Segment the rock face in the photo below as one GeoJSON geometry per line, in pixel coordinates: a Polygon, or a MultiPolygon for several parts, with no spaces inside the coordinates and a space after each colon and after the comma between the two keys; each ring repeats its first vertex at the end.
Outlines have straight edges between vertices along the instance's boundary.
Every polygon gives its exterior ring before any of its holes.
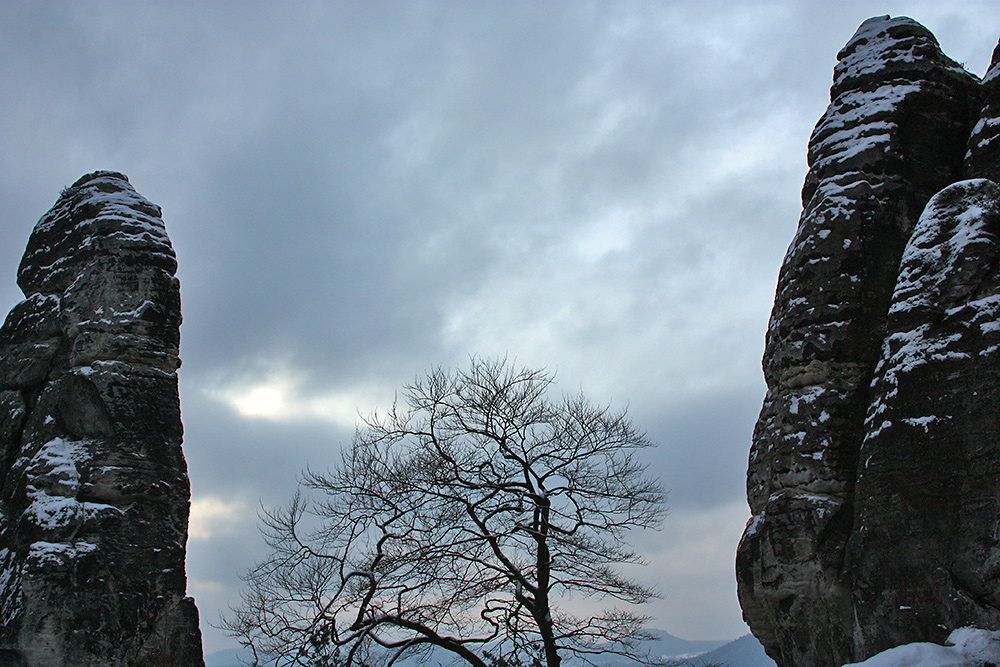
{"type": "Polygon", "coordinates": [[[0,664],[36,667],[147,666],[202,667],[201,640],[194,600],[186,597],[185,552],[189,506],[189,481],[181,447],[182,433],[177,382],[180,306],[175,257],[157,207],[140,196],[120,173],[94,172],[73,183],[34,228],[18,272],[18,284],[27,298],[12,309],[0,333],[0,664]]]}
{"type": "Polygon", "coordinates": [[[967,625],[1000,629],[1000,531],[1000,347],[1000,187],[990,180],[978,179],[955,183],[932,197],[906,247],[888,316],[882,355],[874,373],[856,487],[854,529],[848,546],[855,608],[861,620],[853,638],[860,646],[884,649],[913,641],[914,627],[928,634],[928,641],[942,640],[950,631],[967,625]]]}
{"type": "Polygon", "coordinates": [[[781,667],[832,667],[861,660],[900,643],[943,640],[959,625],[1000,626],[1000,413],[995,407],[1000,394],[1000,187],[990,179],[1000,178],[1000,46],[983,82],[944,55],[932,34],[910,18],[877,17],[865,22],[837,57],[830,105],[811,135],[801,220],[780,272],[763,364],[768,390],[754,436],[748,472],[748,497],[752,515],[736,555],[739,594],[745,620],[781,667]]]}

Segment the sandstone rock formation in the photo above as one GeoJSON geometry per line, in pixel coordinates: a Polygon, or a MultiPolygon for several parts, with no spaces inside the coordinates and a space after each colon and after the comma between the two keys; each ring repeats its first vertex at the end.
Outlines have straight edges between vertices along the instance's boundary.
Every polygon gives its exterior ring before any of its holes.
{"type": "Polygon", "coordinates": [[[12,309],[0,333],[0,664],[26,664],[31,667],[152,666],[191,667],[203,665],[197,610],[192,599],[186,597],[185,555],[190,487],[181,447],[182,431],[177,383],[180,307],[175,257],[157,207],[140,196],[120,173],[94,172],[73,183],[34,228],[18,272],[18,283],[27,298],[12,309]]]}
{"type": "Polygon", "coordinates": [[[848,547],[855,613],[859,620],[854,639],[859,646],[883,649],[915,641],[914,631],[929,633],[928,641],[942,640],[952,630],[969,625],[1000,629],[1000,413],[1000,239],[1000,186],[990,180],[977,179],[955,183],[933,196],[907,244],[889,311],[882,355],[873,376],[864,443],[860,450],[853,530],[848,547]]]}
{"type": "Polygon", "coordinates": [[[959,624],[1000,625],[1000,413],[994,407],[1000,390],[1000,356],[1000,187],[988,178],[1000,179],[1000,68],[996,59],[982,82],[944,55],[930,31],[908,18],[877,17],[866,21],[838,55],[830,105],[811,136],[802,217],[780,274],[763,363],[768,390],[754,436],[748,473],[748,498],[753,516],[738,548],[737,571],[741,604],[750,627],[781,667],[831,667],[860,660],[899,643],[944,640],[959,624]]]}

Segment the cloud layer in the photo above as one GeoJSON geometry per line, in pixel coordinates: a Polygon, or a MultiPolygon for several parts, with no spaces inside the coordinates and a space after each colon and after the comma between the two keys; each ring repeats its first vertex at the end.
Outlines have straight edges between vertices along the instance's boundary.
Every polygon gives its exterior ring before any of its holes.
{"type": "MultiPolygon", "coordinates": [[[[208,624],[238,598],[238,577],[263,550],[256,532],[255,509],[287,500],[304,465],[326,465],[352,434],[356,417],[391,402],[395,389],[432,366],[462,364],[474,353],[557,370],[561,389],[624,405],[660,446],[650,463],[671,490],[672,512],[662,532],[638,538],[655,567],[640,575],[661,583],[666,595],[654,610],[659,628],[688,637],[732,638],[745,632],[736,600],[731,557],[746,517],[743,480],[752,426],[764,391],[758,365],[778,268],[796,226],[808,135],[826,105],[836,53],[872,10],[868,2],[808,3],[789,1],[736,5],[726,2],[447,3],[443,2],[4,3],[0,12],[0,209],[8,229],[0,244],[0,304],[8,309],[20,298],[13,276],[32,225],[78,175],[100,168],[124,171],[142,194],[160,205],[179,258],[184,314],[181,390],[193,494],[188,576],[202,613],[207,651],[231,644],[208,624]]],[[[911,15],[935,32],[951,56],[982,75],[1000,31],[993,0],[951,6],[929,1],[887,2],[879,11],[911,15]]]]}

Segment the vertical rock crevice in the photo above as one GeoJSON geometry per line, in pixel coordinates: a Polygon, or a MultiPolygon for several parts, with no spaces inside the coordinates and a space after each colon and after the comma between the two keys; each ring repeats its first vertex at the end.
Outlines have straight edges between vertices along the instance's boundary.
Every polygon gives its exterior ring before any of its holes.
{"type": "Polygon", "coordinates": [[[964,178],[986,178],[1000,184],[1000,42],[993,52],[990,66],[982,82],[984,102],[977,122],[969,138],[967,151],[964,162],[964,178]]]}
{"type": "Polygon", "coordinates": [[[33,667],[172,665],[182,667],[203,665],[197,613],[193,600],[186,596],[185,555],[190,492],[183,452],[177,383],[180,313],[176,260],[157,207],[141,197],[121,174],[95,171],[67,188],[34,228],[18,272],[18,283],[25,295],[0,328],[0,434],[4,454],[0,471],[0,648],[19,654],[33,667]]]}

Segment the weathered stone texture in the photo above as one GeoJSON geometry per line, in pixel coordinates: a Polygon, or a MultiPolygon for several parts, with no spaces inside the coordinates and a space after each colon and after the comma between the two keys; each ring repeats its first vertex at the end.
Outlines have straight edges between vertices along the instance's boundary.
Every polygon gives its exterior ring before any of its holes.
{"type": "Polygon", "coordinates": [[[849,550],[856,621],[855,642],[867,654],[919,639],[944,643],[951,630],[968,625],[1000,628],[1000,538],[997,521],[1000,506],[1000,290],[1000,186],[989,180],[960,181],[937,193],[926,208],[904,251],[888,319],[882,355],[874,374],[855,497],[856,515],[849,550]]]}
{"type": "MultiPolygon", "coordinates": [[[[751,629],[781,667],[830,667],[865,658],[895,642],[942,639],[956,626],[935,630],[931,626],[970,619],[998,622],[980,558],[997,559],[983,535],[961,537],[968,524],[1000,511],[999,456],[983,440],[989,429],[985,399],[973,398],[971,372],[988,385],[988,367],[979,353],[992,345],[988,332],[992,306],[969,310],[989,294],[998,259],[992,247],[996,185],[986,179],[954,185],[935,197],[936,205],[920,216],[935,193],[969,175],[996,174],[996,61],[984,84],[942,53],[932,33],[909,18],[880,17],[867,20],[838,55],[829,107],[816,126],[809,144],[809,170],[803,189],[803,213],[780,274],[763,363],[768,390],[754,434],[748,473],[748,495],[752,516],[736,556],[740,601],[751,629]],[[945,536],[968,545],[965,566],[949,566],[964,582],[951,587],[975,592],[977,612],[929,612],[913,623],[914,614],[890,612],[931,584],[924,571],[956,544],[921,547],[945,536]],[[937,344],[977,359],[963,374],[944,363],[933,375],[906,376],[911,390],[885,384],[903,376],[892,361],[901,340],[937,317],[951,322],[953,329],[932,330],[934,341],[913,354],[934,355],[937,344]],[[978,442],[943,462],[932,442],[937,425],[926,420],[928,402],[949,402],[948,415],[982,405],[979,420],[962,425],[964,436],[978,442]],[[936,483],[912,492],[926,518],[934,513],[931,495],[941,493],[955,523],[948,529],[936,518],[925,531],[911,513],[901,512],[888,480],[903,484],[912,472],[911,485],[933,477],[936,483]],[[877,408],[899,414],[903,431],[873,426],[877,408]],[[971,458],[996,459],[974,476],[967,473],[971,458]],[[896,558],[902,544],[916,549],[920,556],[896,558]],[[970,491],[994,475],[988,494],[970,491]],[[960,474],[965,476],[946,490],[946,474],[960,474]],[[922,299],[935,311],[907,309],[922,299]],[[951,339],[963,330],[962,344],[951,339]],[[929,382],[941,390],[924,391],[929,382]]],[[[947,605],[944,593],[921,604],[947,605]]]]}
{"type": "Polygon", "coordinates": [[[186,595],[184,564],[189,504],[189,482],[181,447],[182,431],[177,384],[180,306],[175,257],[156,206],[139,196],[121,173],[95,172],[72,184],[34,228],[17,275],[26,298],[12,310],[0,331],[0,570],[0,648],[22,656],[31,667],[164,666],[188,667],[203,664],[196,607],[186,595]]]}

